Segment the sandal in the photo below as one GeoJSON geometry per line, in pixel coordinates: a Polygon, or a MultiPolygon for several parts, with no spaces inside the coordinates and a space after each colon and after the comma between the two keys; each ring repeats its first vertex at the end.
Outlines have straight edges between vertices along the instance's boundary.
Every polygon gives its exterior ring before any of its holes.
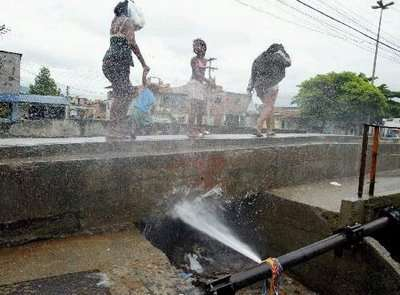
{"type": "Polygon", "coordinates": [[[264,136],[260,130],[256,129],[254,133],[253,133],[256,137],[260,138],[264,137],[264,136]]]}

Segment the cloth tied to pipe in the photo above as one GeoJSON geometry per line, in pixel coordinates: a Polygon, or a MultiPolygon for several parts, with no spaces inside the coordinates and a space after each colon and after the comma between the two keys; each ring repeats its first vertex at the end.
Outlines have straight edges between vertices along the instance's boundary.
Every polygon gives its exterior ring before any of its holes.
{"type": "Polygon", "coordinates": [[[283,268],[278,259],[274,258],[269,258],[263,262],[267,263],[271,268],[272,275],[271,279],[269,291],[269,295],[284,295],[280,290],[280,286],[281,276],[283,272],[283,268]]]}

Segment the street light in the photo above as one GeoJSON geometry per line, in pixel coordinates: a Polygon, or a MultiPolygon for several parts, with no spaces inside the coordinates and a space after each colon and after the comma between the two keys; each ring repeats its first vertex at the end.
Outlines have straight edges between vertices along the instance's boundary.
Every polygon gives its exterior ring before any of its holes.
{"type": "Polygon", "coordinates": [[[374,84],[376,77],[375,78],[377,60],[379,45],[380,36],[381,30],[382,18],[383,14],[383,10],[387,9],[391,6],[395,4],[394,3],[393,1],[386,4],[383,3],[383,0],[379,0],[381,1],[377,1],[377,5],[372,6],[372,9],[381,9],[380,14],[379,26],[378,31],[376,46],[375,54],[374,59],[373,69],[372,78],[372,84],[374,84]]]}

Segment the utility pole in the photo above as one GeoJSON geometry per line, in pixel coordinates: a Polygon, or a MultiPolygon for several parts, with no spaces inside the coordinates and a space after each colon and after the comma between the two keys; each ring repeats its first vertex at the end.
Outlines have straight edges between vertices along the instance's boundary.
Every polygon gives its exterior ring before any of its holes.
{"type": "Polygon", "coordinates": [[[375,73],[376,75],[376,69],[377,59],[379,47],[380,38],[381,30],[382,19],[383,13],[384,10],[393,5],[394,5],[394,2],[393,1],[384,5],[383,0],[379,0],[378,2],[377,0],[377,5],[372,6],[372,9],[380,9],[380,17],[378,31],[374,60],[372,78],[372,82],[373,86],[376,78],[375,73]]]}
{"type": "Polygon", "coordinates": [[[215,58],[210,58],[207,60],[209,64],[207,67],[208,71],[209,80],[212,80],[212,72],[218,70],[218,68],[214,67],[213,67],[212,63],[218,59],[215,58]]]}

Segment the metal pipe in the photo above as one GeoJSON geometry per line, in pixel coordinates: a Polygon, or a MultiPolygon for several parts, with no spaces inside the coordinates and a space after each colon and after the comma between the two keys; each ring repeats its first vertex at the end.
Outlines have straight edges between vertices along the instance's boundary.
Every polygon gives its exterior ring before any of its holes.
{"type": "Polygon", "coordinates": [[[378,152],[379,146],[380,128],[376,126],[377,127],[374,127],[373,139],[372,154],[372,159],[370,173],[370,181],[369,194],[370,196],[374,196],[376,177],[378,152]]]}
{"type": "MultiPolygon", "coordinates": [[[[308,261],[329,251],[360,242],[363,238],[383,229],[392,224],[398,225],[400,216],[399,210],[392,209],[388,211],[387,216],[378,219],[372,222],[362,226],[358,225],[344,229],[339,233],[310,245],[279,257],[278,259],[285,270],[292,267],[308,261]]],[[[233,295],[239,290],[249,286],[257,282],[265,280],[272,275],[270,265],[264,263],[243,272],[224,277],[209,284],[206,293],[210,295],[233,295]]]]}
{"type": "Polygon", "coordinates": [[[368,140],[369,126],[366,124],[364,124],[363,138],[361,156],[360,172],[359,177],[358,197],[361,199],[363,195],[365,177],[366,165],[367,154],[368,144],[368,140]]]}

